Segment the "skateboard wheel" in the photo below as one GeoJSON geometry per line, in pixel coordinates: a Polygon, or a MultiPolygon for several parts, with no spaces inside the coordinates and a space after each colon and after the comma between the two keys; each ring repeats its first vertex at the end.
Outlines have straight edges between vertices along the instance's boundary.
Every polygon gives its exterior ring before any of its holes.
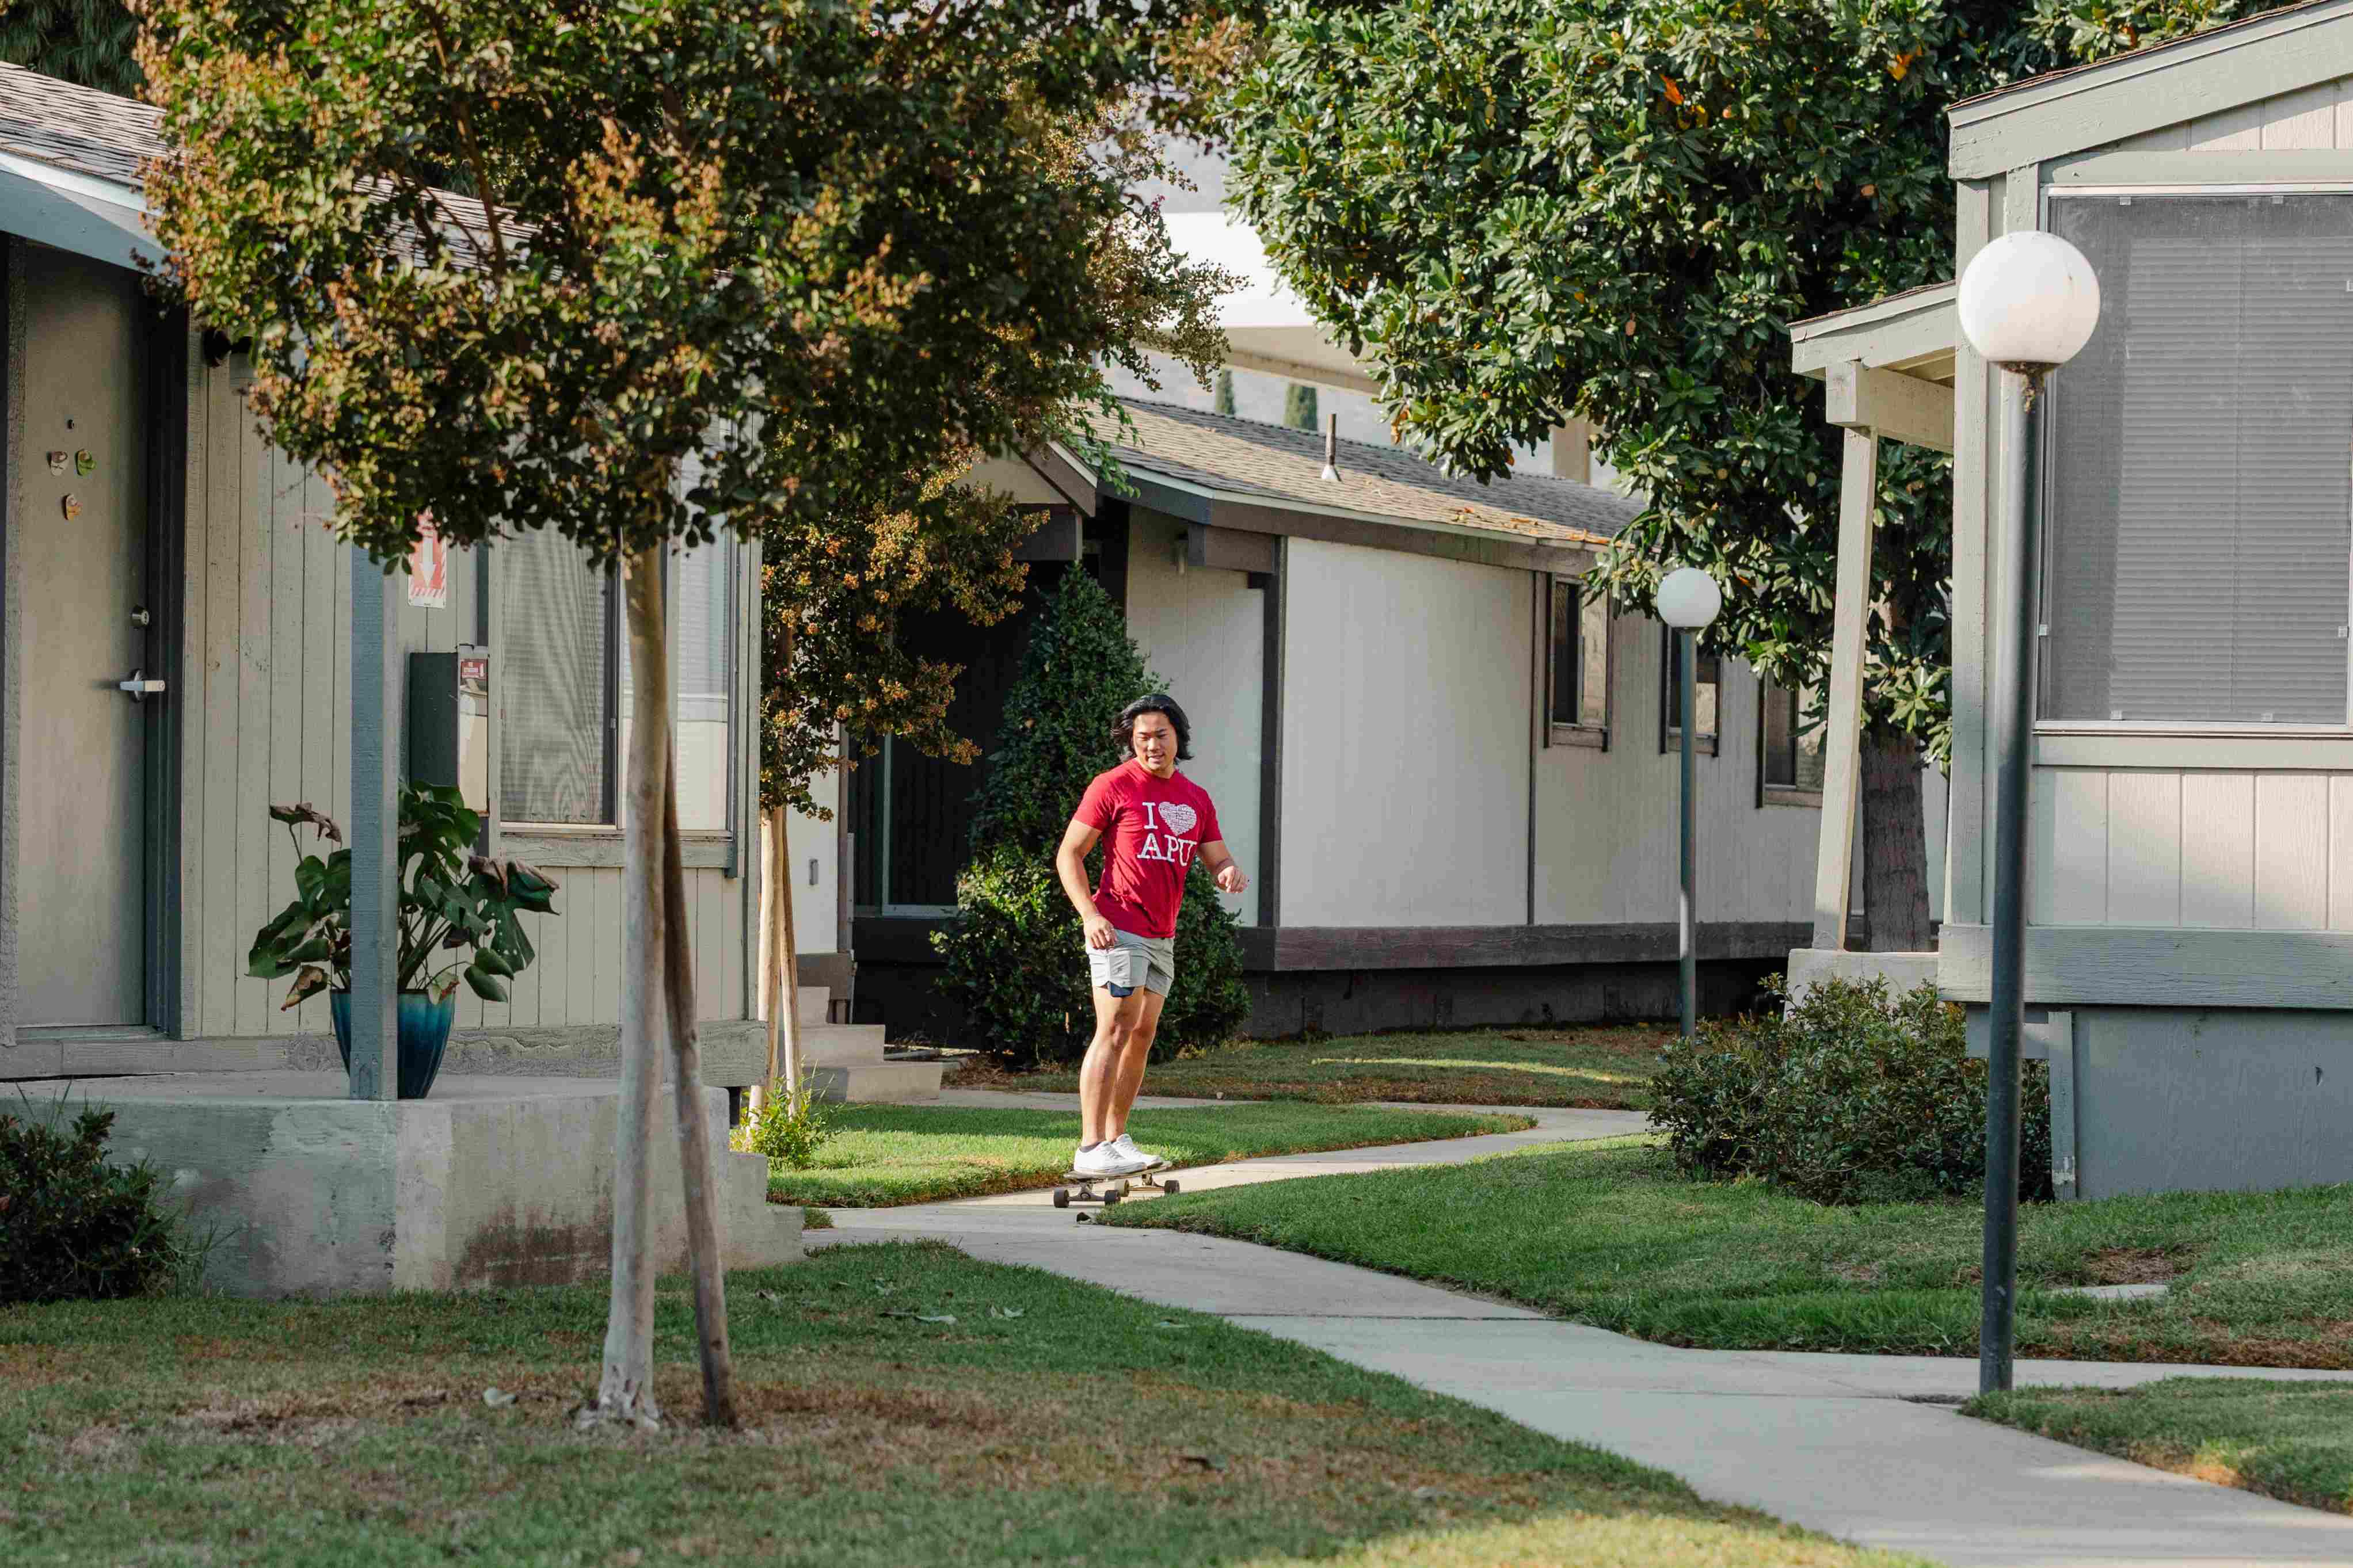
{"type": "Polygon", "coordinates": [[[1163,1189],[1168,1194],[1173,1195],[1180,1192],[1180,1184],[1174,1178],[1162,1183],[1163,1189]]]}
{"type": "Polygon", "coordinates": [[[1062,1187],[1053,1190],[1052,1200],[1055,1208],[1067,1208],[1070,1201],[1070,1192],[1062,1187]]]}
{"type": "Polygon", "coordinates": [[[1122,1201],[1123,1194],[1114,1191],[1105,1192],[1101,1202],[1106,1206],[1116,1205],[1122,1201]]]}

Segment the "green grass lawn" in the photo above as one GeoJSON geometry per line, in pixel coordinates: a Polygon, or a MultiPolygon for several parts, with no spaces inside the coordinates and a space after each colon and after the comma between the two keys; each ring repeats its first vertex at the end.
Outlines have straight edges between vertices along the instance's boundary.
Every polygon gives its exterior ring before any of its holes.
{"type": "MultiPolygon", "coordinates": [[[[942,1106],[860,1105],[837,1109],[834,1133],[820,1151],[817,1166],[803,1171],[772,1161],[768,1192],[771,1202],[850,1207],[899,1205],[1048,1187],[1069,1168],[1081,1125],[1077,1110],[942,1106]]],[[[1534,1124],[1525,1117],[1294,1104],[1254,1104],[1210,1109],[1137,1110],[1128,1131],[1142,1147],[1173,1159],[1179,1168],[1251,1157],[1440,1139],[1521,1130],[1534,1124]]]]}
{"type": "Polygon", "coordinates": [[[733,1277],[732,1325],[745,1429],[721,1435],[688,1424],[699,1402],[689,1300],[674,1280],[660,1297],[658,1393],[673,1422],[660,1433],[575,1432],[566,1414],[594,1385],[605,1313],[602,1289],[512,1290],[291,1304],[196,1300],[0,1308],[0,1559],[17,1568],[111,1564],[630,1564],[735,1562],[850,1568],[1005,1563],[1411,1565],[1420,1568],[1508,1563],[1886,1568],[1908,1560],[1855,1551],[1698,1498],[1672,1478],[1219,1321],[926,1246],[839,1247],[800,1266],[733,1277]]]}
{"type": "MultiPolygon", "coordinates": [[[[1827,1207],[1757,1183],[1697,1183],[1678,1176],[1664,1152],[1638,1140],[1619,1140],[1515,1152],[1460,1165],[1299,1180],[1174,1197],[1107,1213],[1106,1223],[1170,1226],[1249,1239],[1512,1299],[1569,1318],[1668,1343],[1720,1348],[1974,1354],[1982,1213],[1975,1202],[1827,1207]]],[[[2353,1369],[2353,1191],[2340,1187],[2259,1194],[2180,1194],[2028,1206],[2021,1217],[2019,1350],[2031,1356],[2353,1369]],[[2168,1295],[2123,1302],[2049,1294],[2048,1287],[2172,1279],[2168,1295]]]]}
{"type": "Polygon", "coordinates": [[[2353,1384],[2176,1377],[2129,1391],[2033,1389],[1982,1397],[1963,1407],[1968,1414],[2000,1421],[2078,1446],[2315,1508],[2353,1512],[2353,1384]]]}
{"type": "MultiPolygon", "coordinates": [[[[1371,1100],[1640,1110],[1648,1109],[1647,1084],[1657,1069],[1657,1053],[1673,1031],[1665,1026],[1596,1026],[1577,1027],[1373,1035],[1305,1041],[1243,1042],[1150,1068],[1145,1082],[1146,1094],[1242,1100],[1294,1099],[1338,1104],[1371,1100]]],[[[968,1086],[1075,1090],[1076,1072],[1004,1074],[976,1064],[958,1081],[968,1086]]]]}

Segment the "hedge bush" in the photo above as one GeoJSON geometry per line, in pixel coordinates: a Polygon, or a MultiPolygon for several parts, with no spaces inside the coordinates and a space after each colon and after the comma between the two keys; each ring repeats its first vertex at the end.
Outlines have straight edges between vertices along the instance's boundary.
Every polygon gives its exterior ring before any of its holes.
{"type": "MultiPolygon", "coordinates": [[[[1165,689],[1146,668],[1116,606],[1087,573],[1069,570],[1032,635],[976,799],[972,858],[959,879],[957,922],[933,939],[944,962],[940,988],[964,1013],[961,1041],[1020,1066],[1067,1064],[1080,1058],[1092,1036],[1093,1016],[1082,925],[1057,882],[1052,855],[1090,780],[1122,761],[1111,731],[1121,710],[1134,698],[1165,689]]],[[[1163,1012],[1152,1055],[1160,1060],[1185,1047],[1222,1044],[1239,1029],[1250,1010],[1235,923],[1198,858],[1190,869],[1176,932],[1177,980],[1163,1012]]],[[[1101,851],[1087,860],[1091,885],[1100,877],[1101,851]]]]}
{"type": "Polygon", "coordinates": [[[195,1261],[181,1219],[160,1201],[161,1174],[147,1163],[109,1164],[104,1156],[114,1112],[84,1109],[66,1132],[57,1120],[0,1113],[0,1302],[32,1302],[132,1297],[156,1292],[175,1284],[195,1261]]]}
{"type": "MultiPolygon", "coordinates": [[[[1983,1183],[1987,1068],[1966,1055],[1961,1009],[1940,1000],[1933,983],[1894,995],[1884,980],[1817,982],[1784,1009],[1735,1021],[1703,1023],[1694,1042],[1674,1041],[1662,1055],[1663,1069],[1651,1082],[1651,1123],[1664,1132],[1679,1169],[1699,1177],[1757,1177],[1826,1204],[1890,1201],[1978,1192],[1983,1183]]],[[[2029,1062],[2023,1081],[2021,1197],[2033,1201],[2052,1195],[2048,1081],[2044,1065],[2029,1062]]],[[[1787,999],[1778,977],[1767,985],[1773,997],[1787,999]]]]}

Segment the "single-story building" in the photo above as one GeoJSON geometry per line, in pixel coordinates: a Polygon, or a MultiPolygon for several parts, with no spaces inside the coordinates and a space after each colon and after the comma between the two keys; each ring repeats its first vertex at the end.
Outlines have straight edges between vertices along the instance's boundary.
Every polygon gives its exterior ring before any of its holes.
{"type": "MultiPolygon", "coordinates": [[[[1583,597],[1580,580],[1599,551],[1641,510],[1625,497],[1565,479],[1519,473],[1488,485],[1456,477],[1406,451],[1134,398],[1125,426],[1103,424],[1124,475],[1099,474],[1060,447],[989,467],[980,478],[1042,509],[1029,551],[1040,593],[1068,569],[1096,574],[1195,724],[1195,775],[1218,799],[1228,839],[1255,886],[1229,903],[1241,924],[1258,1034],[1668,1016],[1676,1009],[1677,755],[1666,628],[1583,597]]],[[[1818,833],[1820,751],[1795,724],[1797,693],[1767,687],[1737,659],[1706,657],[1700,671],[1699,949],[1708,1005],[1742,1005],[1805,939],[1818,833]]],[[[838,856],[857,968],[857,1016],[903,1036],[951,1037],[956,1020],[932,994],[930,933],[952,917],[977,773],[893,744],[853,773],[838,856]]],[[[941,647],[965,665],[955,717],[968,735],[990,737],[1018,665],[1027,616],[984,632],[942,626],[941,647]]]]}
{"type": "MultiPolygon", "coordinates": [[[[2049,1062],[2060,1194],[2087,1198],[2143,1190],[2261,1188],[2353,1179],[2344,1127],[2353,1112],[2353,0],[2316,0],[1956,104],[1950,114],[1961,268],[2000,234],[2044,229],[2081,248],[2101,282],[2100,325],[2084,351],[2051,377],[2037,465],[2042,516],[2026,897],[2026,1055],[2049,1062]]],[[[1989,994],[1994,799],[1991,650],[2017,615],[1993,570],[2007,533],[1997,374],[1958,337],[1949,285],[1803,325],[1796,334],[1799,368],[1823,362],[1832,419],[1857,430],[1885,410],[1884,434],[1955,452],[1953,763],[1947,910],[1934,971],[1946,994],[1966,1005],[1981,1051],[1989,994]]]]}
{"type": "MultiPolygon", "coordinates": [[[[136,261],[159,256],[141,196],[140,162],[165,154],[151,108],[0,66],[0,402],[5,402],[5,551],[0,552],[0,1080],[74,1080],[73,1096],[121,1105],[117,1147],[149,1153],[234,1226],[216,1271],[224,1285],[261,1289],[446,1285],[518,1278],[549,1257],[600,1270],[601,1254],[575,1244],[609,1198],[623,898],[617,773],[630,680],[613,583],[557,536],[538,535],[412,562],[386,645],[399,660],[393,697],[354,701],[354,555],[330,530],[333,500],[322,480],[261,440],[246,403],[249,369],[237,347],[151,295],[136,261]],[[529,918],[539,957],[501,1005],[463,997],[439,1087],[426,1102],[358,1105],[347,1099],[323,996],[281,1012],[283,985],[246,974],[252,937],[291,897],[295,854],[269,806],[308,801],[345,825],[371,737],[398,769],[464,786],[487,816],[492,851],[545,867],[561,885],[554,917],[529,918]],[[394,1215],[390,1194],[449,1182],[443,1212],[394,1215]],[[543,1123],[562,1158],[518,1163],[510,1151],[543,1123]]],[[[726,539],[670,563],[681,814],[706,1080],[714,1094],[759,1082],[766,1061],[759,969],[757,552],[726,539]]],[[[730,1173],[739,1257],[797,1249],[797,1230],[730,1173]]],[[[835,1048],[880,1047],[880,1031],[818,1030],[835,1048]]]]}

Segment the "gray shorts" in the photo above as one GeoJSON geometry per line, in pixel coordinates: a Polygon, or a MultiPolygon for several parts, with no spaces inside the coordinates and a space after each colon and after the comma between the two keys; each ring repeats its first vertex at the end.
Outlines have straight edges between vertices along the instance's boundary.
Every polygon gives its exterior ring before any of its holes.
{"type": "Polygon", "coordinates": [[[1173,986],[1175,975],[1175,939],[1151,939],[1113,928],[1115,946],[1104,951],[1087,947],[1092,985],[1109,989],[1116,996],[1131,995],[1138,985],[1166,997],[1173,986]]]}

